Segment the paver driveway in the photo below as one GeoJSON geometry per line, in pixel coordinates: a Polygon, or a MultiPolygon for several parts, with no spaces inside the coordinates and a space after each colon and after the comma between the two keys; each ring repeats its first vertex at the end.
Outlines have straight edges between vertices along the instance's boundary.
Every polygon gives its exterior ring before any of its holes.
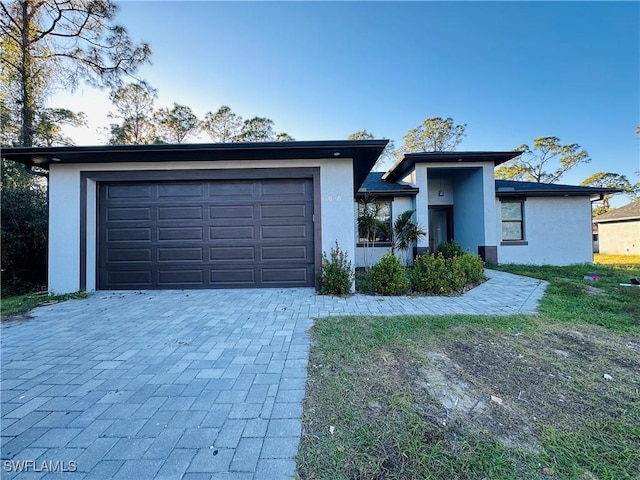
{"type": "Polygon", "coordinates": [[[76,470],[67,477],[77,479],[282,479],[294,477],[309,346],[308,330],[314,318],[328,315],[424,313],[512,313],[533,311],[544,290],[544,282],[497,272],[488,272],[493,279],[459,298],[394,298],[357,295],[347,298],[317,296],[312,289],[285,289],[131,292],[100,292],[83,300],[70,301],[34,310],[33,319],[2,326],[2,478],[62,478],[49,470],[76,470]]]}

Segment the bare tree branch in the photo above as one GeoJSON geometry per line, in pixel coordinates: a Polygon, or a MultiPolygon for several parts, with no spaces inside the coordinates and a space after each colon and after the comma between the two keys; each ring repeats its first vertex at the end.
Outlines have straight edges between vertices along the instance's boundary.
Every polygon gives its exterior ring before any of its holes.
{"type": "Polygon", "coordinates": [[[3,36],[1,56],[8,73],[1,78],[12,99],[6,103],[20,106],[20,111],[11,115],[11,119],[19,124],[20,138],[11,142],[27,146],[33,142],[35,129],[47,127],[50,138],[61,138],[54,124],[60,121],[59,117],[43,114],[48,93],[60,85],[74,89],[81,78],[94,85],[114,87],[121,85],[123,76],[133,76],[138,66],[148,61],[151,51],[147,44],[136,44],[131,41],[125,28],[111,23],[118,6],[111,0],[5,0],[0,5],[1,30],[3,36]],[[33,124],[38,118],[43,122],[39,127],[33,124]]]}

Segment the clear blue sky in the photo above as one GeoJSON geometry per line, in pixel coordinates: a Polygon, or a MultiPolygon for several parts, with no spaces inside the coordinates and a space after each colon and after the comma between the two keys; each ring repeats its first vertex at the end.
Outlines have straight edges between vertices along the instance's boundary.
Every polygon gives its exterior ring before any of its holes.
{"type": "MultiPolygon", "coordinates": [[[[191,106],[200,116],[225,104],[244,117],[265,116],[275,121],[277,131],[285,131],[298,140],[341,139],[362,128],[380,137],[393,139],[399,147],[405,132],[430,116],[452,117],[456,122],[467,124],[467,134],[459,150],[510,150],[539,136],[558,136],[563,143],[578,143],[588,151],[593,162],[575,169],[563,179],[563,183],[578,183],[596,171],[614,171],[625,175],[633,182],[640,180],[640,141],[633,130],[640,124],[640,2],[341,2],[122,2],[117,21],[127,27],[132,38],[151,43],[154,63],[141,69],[140,75],[159,91],[158,106],[169,106],[173,101],[191,106]]],[[[106,94],[85,88],[71,95],[57,95],[51,103],[65,102],[89,115],[91,126],[83,135],[73,133],[77,143],[101,143],[105,138],[95,132],[97,126],[108,124],[106,94]]]]}

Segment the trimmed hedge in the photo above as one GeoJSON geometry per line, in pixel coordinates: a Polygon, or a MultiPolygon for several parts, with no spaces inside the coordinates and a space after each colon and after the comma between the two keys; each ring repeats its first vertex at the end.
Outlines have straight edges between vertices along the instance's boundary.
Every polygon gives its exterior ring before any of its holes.
{"type": "Polygon", "coordinates": [[[374,292],[383,295],[401,295],[407,292],[409,284],[408,280],[406,276],[405,269],[399,258],[387,252],[382,258],[379,263],[372,267],[371,272],[371,286],[374,292]]]}
{"type": "MultiPolygon", "coordinates": [[[[358,291],[374,293],[385,295],[400,295],[408,293],[435,295],[460,295],[470,288],[484,281],[484,264],[481,258],[467,251],[449,258],[441,252],[417,257],[412,267],[405,268],[398,257],[388,253],[369,272],[359,271],[356,276],[356,284],[358,291]]],[[[456,251],[455,245],[448,250],[456,251]]]]}
{"type": "Polygon", "coordinates": [[[446,259],[442,253],[419,256],[415,261],[410,273],[411,289],[416,292],[439,295],[462,294],[469,285],[476,284],[484,280],[484,266],[482,260],[469,252],[458,255],[446,259]]]}

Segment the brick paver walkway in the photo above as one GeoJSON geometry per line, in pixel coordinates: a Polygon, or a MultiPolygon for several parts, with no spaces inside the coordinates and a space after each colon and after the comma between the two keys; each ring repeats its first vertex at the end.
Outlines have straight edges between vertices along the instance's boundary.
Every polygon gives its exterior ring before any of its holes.
{"type": "Polygon", "coordinates": [[[499,272],[487,272],[492,279],[461,297],[376,297],[357,295],[347,298],[319,296],[311,289],[217,290],[142,292],[99,292],[83,300],[75,300],[36,309],[31,320],[2,325],[2,420],[2,478],[61,478],[60,470],[75,470],[68,479],[245,479],[260,480],[293,478],[300,431],[309,342],[308,331],[313,318],[331,315],[441,314],[446,313],[501,314],[534,312],[546,283],[499,272]]]}

